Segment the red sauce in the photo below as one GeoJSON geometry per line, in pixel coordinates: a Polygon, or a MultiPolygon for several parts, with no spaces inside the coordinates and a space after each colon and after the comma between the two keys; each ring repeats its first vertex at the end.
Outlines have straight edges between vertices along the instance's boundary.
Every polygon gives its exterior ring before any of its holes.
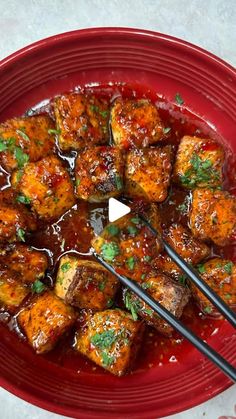
{"type": "MultiPolygon", "coordinates": [[[[90,258],[90,242],[94,234],[99,232],[107,222],[107,204],[90,204],[83,202],[79,202],[52,225],[42,225],[27,243],[37,248],[47,252],[51,264],[46,280],[52,287],[60,256],[67,252],[72,252],[83,258],[90,258]]],[[[108,97],[112,101],[119,95],[129,98],[149,98],[155,103],[159,110],[160,116],[166,127],[170,127],[171,131],[166,135],[165,144],[171,144],[176,148],[183,135],[194,135],[204,138],[211,138],[220,142],[224,141],[203,120],[182,107],[169,103],[151,91],[145,91],[139,86],[103,86],[85,89],[85,90],[101,97],[108,97]]],[[[170,338],[166,338],[150,327],[147,327],[142,347],[135,365],[133,372],[147,369],[155,365],[162,365],[183,360],[185,352],[192,346],[176,333],[170,338]]],[[[77,372],[108,373],[73,350],[73,330],[70,335],[63,338],[54,350],[42,357],[77,372]]],[[[181,320],[187,325],[199,336],[205,340],[219,328],[222,320],[209,318],[203,315],[195,304],[191,301],[186,308],[181,320]]],[[[176,209],[191,193],[172,186],[167,199],[160,206],[163,228],[174,222],[180,222],[185,225],[187,224],[187,215],[176,209]]],[[[230,150],[226,150],[225,178],[224,187],[234,194],[236,190],[235,173],[235,158],[230,150]]],[[[212,254],[236,260],[236,241],[229,246],[222,248],[212,247],[212,254]]],[[[42,108],[36,106],[33,110],[28,110],[27,115],[47,113],[52,117],[50,103],[42,108]]],[[[71,152],[71,156],[59,154],[68,166],[69,171],[73,170],[75,153],[71,152]]],[[[0,174],[0,187],[4,189],[10,186],[8,174],[2,170],[0,174]]],[[[14,318],[9,321],[9,327],[21,336],[14,318]]],[[[6,313],[1,313],[0,320],[6,323],[10,316],[6,313]]],[[[60,176],[53,179],[54,184],[60,181],[60,176]]],[[[121,299],[118,295],[116,300],[120,303],[121,299]]]]}

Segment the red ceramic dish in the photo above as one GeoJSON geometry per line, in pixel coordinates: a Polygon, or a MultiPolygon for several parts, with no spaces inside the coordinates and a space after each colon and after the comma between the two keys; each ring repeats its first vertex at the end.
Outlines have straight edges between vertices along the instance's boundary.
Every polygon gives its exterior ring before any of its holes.
{"type": "MultiPolygon", "coordinates": [[[[161,34],[139,30],[116,28],[103,28],[71,32],[46,39],[23,49],[2,61],[0,65],[0,120],[21,114],[28,108],[44,99],[87,83],[125,82],[145,86],[152,91],[162,94],[168,100],[172,101],[177,91],[184,97],[186,107],[209,123],[226,141],[236,151],[235,133],[236,113],[236,74],[233,68],[208,52],[180,40],[161,34]]],[[[175,413],[198,404],[214,396],[232,384],[225,376],[187,343],[180,362],[170,363],[162,368],[154,367],[147,371],[143,371],[121,378],[108,375],[85,373],[80,374],[34,354],[28,346],[18,340],[15,335],[1,325],[0,362],[1,385],[9,391],[31,403],[52,411],[80,419],[113,418],[127,417],[138,419],[156,418],[175,413]]],[[[231,326],[225,321],[221,323],[219,332],[210,336],[208,342],[233,364],[236,365],[236,335],[231,326]]]]}

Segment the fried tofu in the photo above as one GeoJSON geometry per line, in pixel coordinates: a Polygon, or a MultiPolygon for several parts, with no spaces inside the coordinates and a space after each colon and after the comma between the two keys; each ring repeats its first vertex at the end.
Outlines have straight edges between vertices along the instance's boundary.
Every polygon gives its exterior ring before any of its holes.
{"type": "Polygon", "coordinates": [[[10,188],[0,192],[0,244],[4,244],[19,241],[25,241],[26,237],[25,238],[26,233],[31,232],[36,230],[37,226],[36,219],[35,215],[31,212],[21,203],[17,203],[15,194],[10,188]]]}
{"type": "Polygon", "coordinates": [[[28,163],[23,170],[19,178],[19,172],[14,172],[12,176],[12,181],[13,185],[28,201],[39,217],[45,220],[50,220],[58,217],[75,204],[75,200],[72,183],[69,175],[67,171],[64,167],[60,159],[55,156],[49,156],[35,163],[28,163]]]}
{"type": "Polygon", "coordinates": [[[59,136],[59,145],[62,151],[68,151],[72,149],[78,150],[85,147],[103,144],[107,143],[109,136],[108,124],[109,120],[109,104],[107,100],[103,98],[98,98],[93,95],[74,93],[69,93],[56,98],[54,105],[54,109],[57,127],[60,133],[59,136]]]}
{"type": "Polygon", "coordinates": [[[97,253],[101,255],[105,261],[116,267],[119,272],[135,280],[140,281],[142,280],[142,275],[147,273],[151,268],[152,261],[159,253],[161,249],[161,244],[159,240],[144,223],[141,219],[134,215],[130,214],[113,223],[108,224],[101,234],[92,240],[92,245],[97,253]]]}
{"type": "Polygon", "coordinates": [[[75,349],[103,368],[118,376],[124,375],[132,366],[141,343],[144,327],[142,322],[133,320],[129,313],[118,309],[113,309],[95,313],[89,312],[84,313],[83,324],[77,329],[75,340],[75,349]]]}
{"type": "Polygon", "coordinates": [[[174,180],[183,187],[189,189],[194,189],[197,187],[217,187],[221,185],[223,176],[222,172],[224,161],[224,151],[221,145],[211,140],[200,138],[193,136],[184,136],[181,140],[177,153],[174,168],[174,180]]]}
{"type": "Polygon", "coordinates": [[[112,107],[111,114],[111,125],[114,142],[118,147],[128,149],[126,148],[135,147],[140,148],[147,147],[158,142],[159,141],[164,138],[164,127],[157,110],[156,106],[146,99],[126,99],[118,98],[112,107]]]}
{"type": "Polygon", "coordinates": [[[26,285],[21,283],[17,274],[9,270],[4,268],[0,268],[0,308],[4,310],[8,311],[13,314],[21,304],[28,294],[29,294],[30,290],[26,285]]]}
{"type": "Polygon", "coordinates": [[[153,202],[161,202],[165,200],[168,194],[168,188],[170,184],[172,152],[171,150],[171,146],[167,146],[163,147],[154,147],[143,149],[130,150],[127,155],[125,174],[126,183],[125,188],[125,194],[132,198],[141,198],[153,202]]]}
{"type": "Polygon", "coordinates": [[[193,192],[192,201],[192,205],[190,215],[190,227],[194,236],[199,239],[204,240],[209,240],[220,246],[224,246],[230,242],[232,234],[233,234],[236,226],[236,199],[227,192],[225,191],[205,189],[197,189],[193,192]]]}
{"type": "MultiPolygon", "coordinates": [[[[218,258],[214,258],[202,264],[198,265],[198,269],[201,276],[206,283],[232,308],[236,308],[236,265],[232,261],[225,259],[218,258]]],[[[201,309],[205,314],[213,315],[220,315],[219,314],[214,306],[200,290],[191,282],[191,287],[193,296],[199,305],[201,309]]]]}
{"type": "Polygon", "coordinates": [[[16,244],[10,250],[4,257],[4,262],[7,267],[18,274],[22,283],[31,284],[36,280],[40,280],[45,276],[45,272],[48,266],[48,262],[46,254],[40,251],[35,250],[29,246],[21,244],[16,244]]]}
{"type": "Polygon", "coordinates": [[[57,296],[65,300],[65,302],[73,306],[83,309],[91,309],[95,311],[103,310],[111,306],[116,293],[119,287],[119,281],[98,263],[90,260],[80,260],[70,255],[66,255],[61,258],[55,285],[55,292],[57,296]]]}
{"type": "MultiPolygon", "coordinates": [[[[143,281],[142,286],[149,295],[150,295],[159,303],[172,313],[175,317],[180,318],[186,305],[190,298],[190,293],[189,289],[178,284],[166,276],[155,271],[151,271],[143,281]]],[[[158,315],[144,302],[133,293],[126,289],[124,292],[124,300],[126,308],[130,310],[135,320],[138,315],[145,320],[148,324],[152,326],[161,333],[167,336],[171,336],[173,329],[171,325],[170,325],[158,315]]]]}
{"type": "MultiPolygon", "coordinates": [[[[205,243],[201,242],[192,236],[191,232],[180,224],[177,223],[170,226],[163,234],[165,239],[180,256],[182,256],[185,261],[193,265],[195,265],[205,258],[210,255],[210,249],[205,243]]],[[[179,275],[183,274],[181,270],[172,260],[166,253],[162,253],[154,260],[154,264],[155,268],[170,276],[175,279],[178,279],[179,275]]]]}
{"type": "Polygon", "coordinates": [[[62,335],[68,331],[73,325],[76,319],[76,315],[72,307],[66,305],[63,301],[50,291],[46,291],[46,292],[35,297],[29,305],[28,305],[19,312],[17,316],[18,323],[21,329],[26,336],[30,345],[31,345],[37,354],[42,354],[52,350],[62,335]]]}
{"type": "Polygon", "coordinates": [[[75,167],[76,189],[76,194],[78,198],[91,202],[99,202],[107,200],[111,197],[115,197],[120,195],[123,189],[123,180],[124,164],[122,152],[117,147],[101,146],[91,148],[87,148],[78,154],[75,167]]]}
{"type": "Polygon", "coordinates": [[[10,172],[16,169],[20,169],[28,162],[35,162],[48,155],[53,153],[55,146],[54,136],[50,133],[54,126],[53,121],[48,116],[42,115],[18,118],[11,119],[1,124],[0,125],[0,163],[4,168],[6,170],[10,172]]]}

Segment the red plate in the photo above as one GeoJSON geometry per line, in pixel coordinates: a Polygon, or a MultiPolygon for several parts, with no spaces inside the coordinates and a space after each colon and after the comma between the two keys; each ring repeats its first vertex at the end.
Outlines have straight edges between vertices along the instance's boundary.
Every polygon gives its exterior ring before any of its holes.
{"type": "MultiPolygon", "coordinates": [[[[208,122],[236,150],[235,134],[236,112],[236,74],[233,68],[208,52],[180,40],[164,35],[147,31],[116,28],[105,28],[76,31],[52,37],[25,48],[2,61],[0,67],[0,108],[1,120],[21,114],[28,108],[46,98],[86,83],[125,82],[145,86],[152,91],[162,94],[172,102],[176,92],[180,92],[185,101],[185,106],[208,122]]],[[[79,374],[72,370],[55,364],[48,359],[35,355],[28,346],[21,342],[7,329],[1,326],[0,360],[1,383],[3,387],[29,402],[49,410],[76,418],[117,418],[126,417],[138,419],[156,418],[175,413],[198,404],[214,396],[231,385],[230,381],[216,368],[187,343],[180,362],[170,363],[162,367],[158,366],[121,378],[100,374],[83,373],[79,374]]],[[[210,335],[208,342],[232,363],[236,365],[236,335],[230,325],[225,321],[221,323],[219,333],[210,335]]]]}

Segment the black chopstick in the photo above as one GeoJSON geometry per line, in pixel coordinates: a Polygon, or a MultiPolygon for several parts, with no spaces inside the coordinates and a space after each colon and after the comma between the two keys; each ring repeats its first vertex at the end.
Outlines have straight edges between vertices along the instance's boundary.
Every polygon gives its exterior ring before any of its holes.
{"type": "Polygon", "coordinates": [[[235,368],[212,348],[208,344],[203,341],[197,336],[179,320],[163,306],[151,297],[139,284],[128,278],[117,273],[114,268],[110,265],[101,257],[95,252],[93,252],[93,255],[97,261],[120,280],[122,284],[129,288],[139,297],[146,303],[159,315],[171,325],[175,329],[180,333],[187,339],[201,352],[207,357],[229,377],[232,381],[236,382],[236,368],[235,368]]]}
{"type": "Polygon", "coordinates": [[[229,307],[223,300],[220,296],[216,294],[214,290],[201,278],[196,269],[191,266],[170,246],[161,236],[158,232],[141,213],[139,216],[142,220],[149,228],[161,241],[166,252],[170,257],[182,270],[190,279],[202,292],[215,306],[222,315],[230,322],[232,326],[236,328],[236,313],[232,310],[229,307]]]}

